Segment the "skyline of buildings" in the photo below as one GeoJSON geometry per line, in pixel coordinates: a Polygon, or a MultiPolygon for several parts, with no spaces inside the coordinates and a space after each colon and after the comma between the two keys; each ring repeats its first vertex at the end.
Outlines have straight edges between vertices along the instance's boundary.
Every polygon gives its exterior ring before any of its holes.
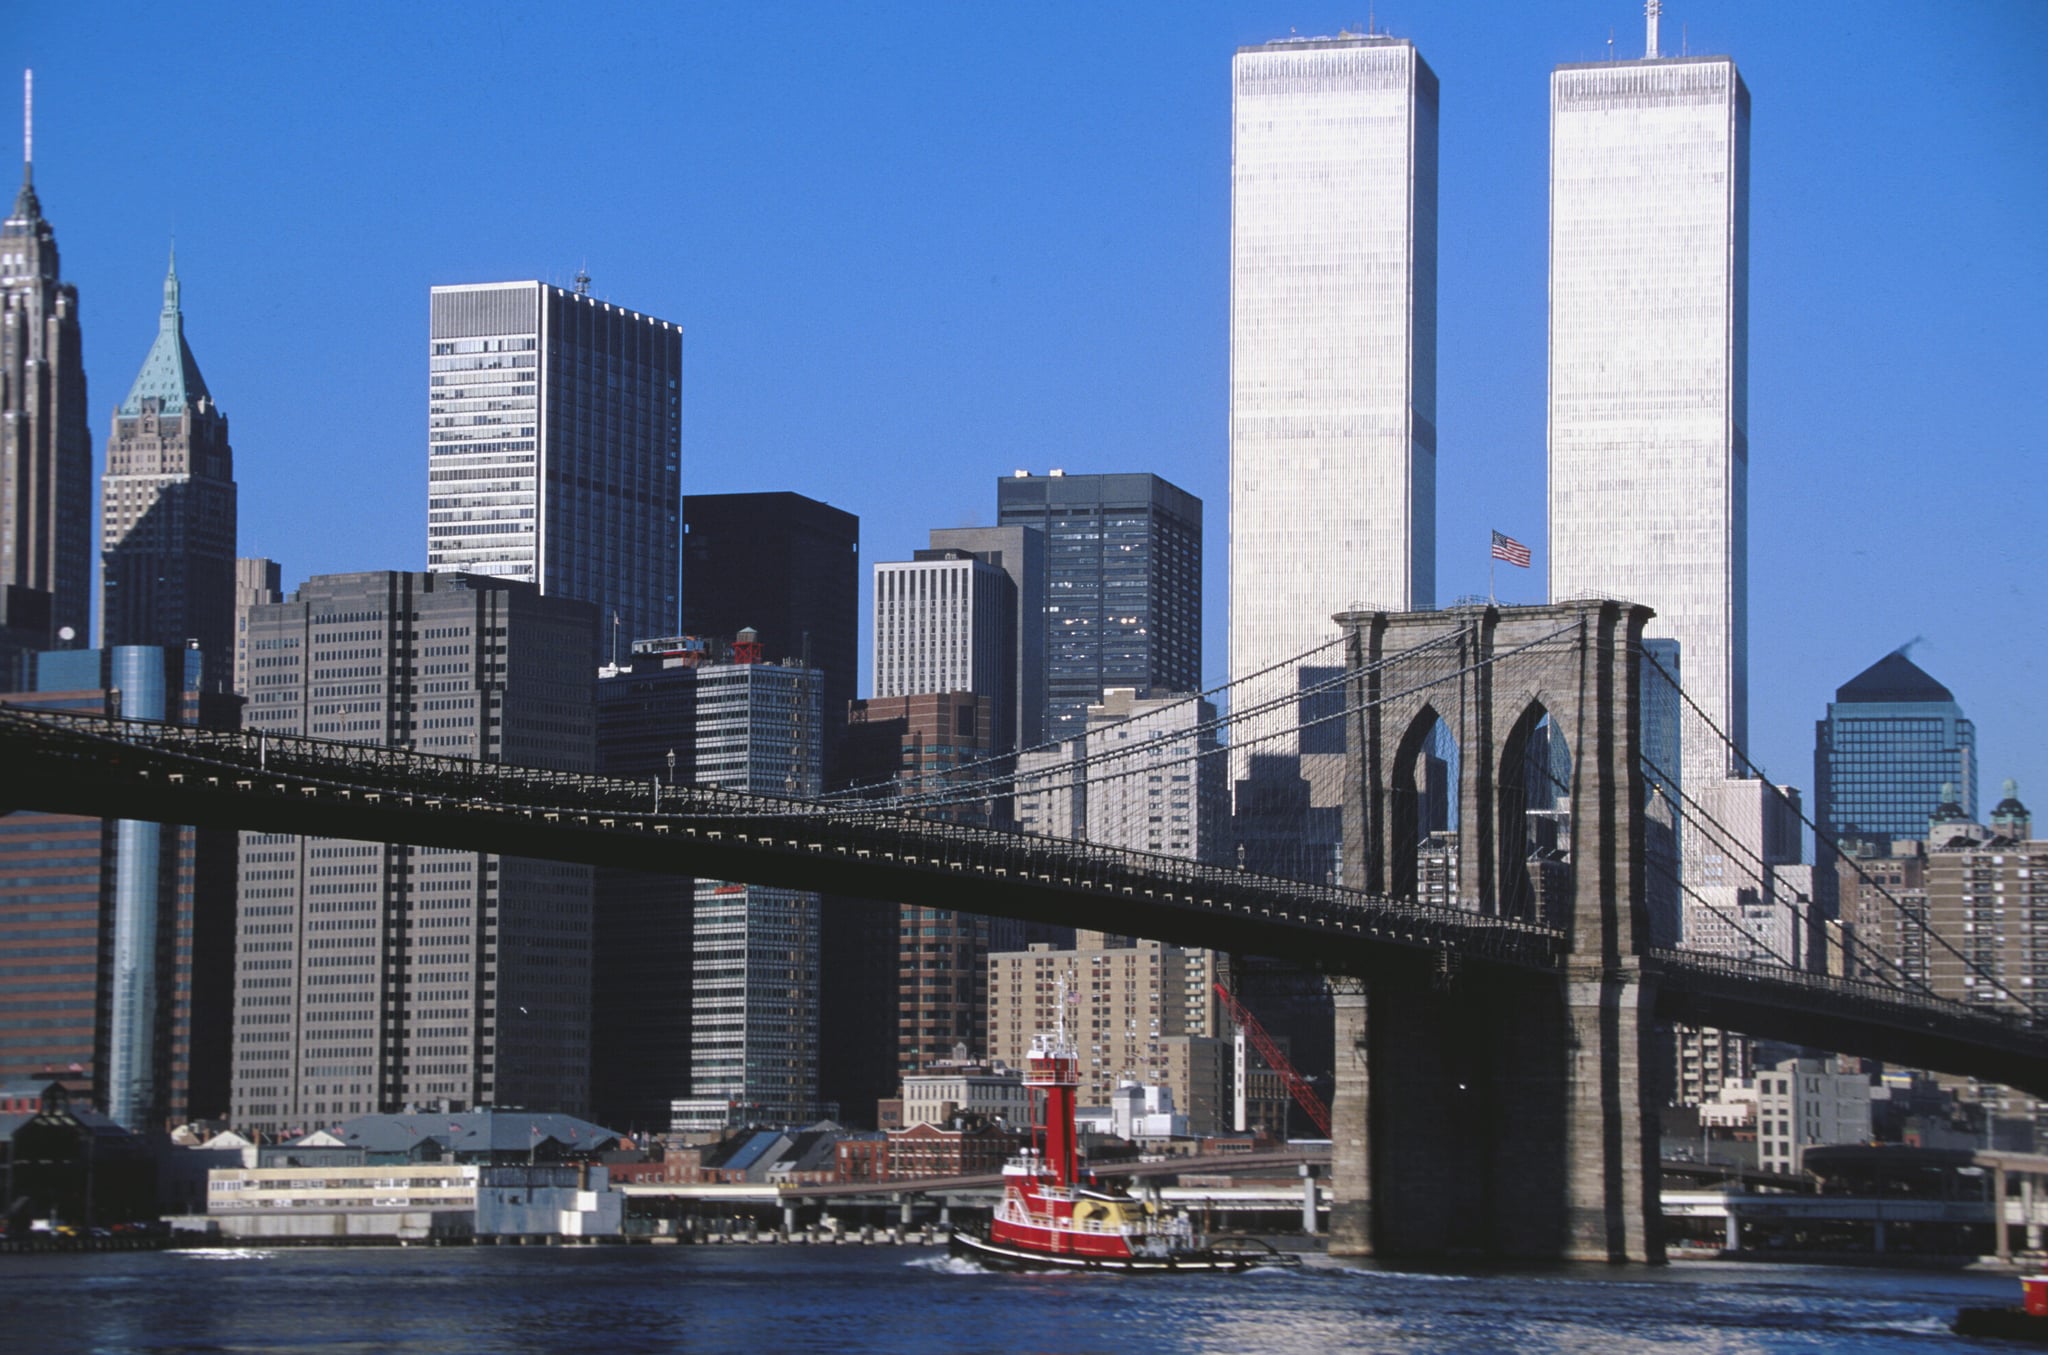
{"type": "MultiPolygon", "coordinates": [[[[674,327],[674,361],[665,369],[677,374],[669,378],[667,404],[670,419],[667,435],[646,431],[660,428],[661,418],[648,415],[626,438],[636,445],[628,451],[643,452],[649,447],[660,448],[665,436],[669,459],[659,473],[645,475],[647,464],[603,465],[601,475],[585,473],[598,467],[594,464],[584,465],[566,451],[559,470],[551,470],[552,443],[536,429],[561,430],[564,448],[574,445],[571,435],[597,437],[596,430],[610,418],[613,430],[621,426],[620,405],[606,405],[606,397],[594,393],[598,382],[616,379],[629,388],[638,383],[647,386],[634,397],[655,396],[647,408],[658,408],[660,387],[643,379],[646,373],[629,370],[639,351],[634,345],[636,332],[631,326],[642,323],[652,335],[652,326],[659,324],[665,336],[672,328],[666,323],[603,306],[580,292],[571,293],[536,283],[522,283],[453,288],[435,288],[432,299],[434,348],[430,414],[430,475],[440,487],[430,487],[429,567],[440,574],[456,568],[452,561],[473,557],[479,568],[495,573],[499,567],[515,575],[524,570],[539,583],[543,592],[565,596],[584,596],[605,610],[597,634],[603,636],[627,626],[628,606],[618,600],[621,590],[653,596],[660,587],[646,585],[649,574],[637,566],[668,548],[672,559],[683,560],[685,552],[674,526],[678,514],[669,513],[671,547],[666,545],[657,518],[643,514],[635,516],[657,492],[634,488],[643,481],[658,484],[667,475],[670,486],[669,502],[679,498],[679,410],[677,393],[680,369],[680,327],[674,327]],[[532,289],[536,310],[530,332],[519,327],[524,317],[511,314],[500,291],[515,296],[523,289],[532,289]],[[575,483],[578,478],[606,481],[601,494],[595,485],[575,483]],[[562,364],[559,373],[553,365],[558,341],[561,345],[562,364]],[[560,587],[550,586],[551,570],[560,567],[560,587]],[[575,383],[590,383],[590,391],[577,391],[575,383]],[[628,497],[640,504],[640,509],[623,504],[628,497]],[[622,578],[638,580],[630,585],[615,583],[622,578]],[[611,602],[599,595],[613,589],[611,602]],[[533,549],[525,556],[519,552],[527,545],[533,549]],[[593,491],[580,498],[576,490],[593,491]],[[558,389],[551,384],[559,379],[564,384],[558,389]],[[536,451],[535,443],[548,444],[536,451]],[[476,294],[489,294],[480,300],[476,294]]],[[[1044,478],[1020,477],[998,481],[998,517],[1004,529],[1042,522],[1047,539],[1045,620],[1047,638],[1042,650],[1049,676],[1046,684],[1048,708],[1059,702],[1071,704],[1088,686],[1087,665],[1093,663],[1096,698],[1101,700],[1107,687],[1106,675],[1121,664],[1135,667],[1149,661],[1148,673],[1155,673],[1181,660],[1193,677],[1184,684],[1167,685],[1167,690],[1199,690],[1200,684],[1199,582],[1200,578],[1200,503],[1191,496],[1181,495],[1193,504],[1193,512],[1172,513],[1175,536],[1161,533],[1155,523],[1140,523],[1130,506],[1112,504],[1105,498],[1090,500],[1084,497],[1096,487],[1083,482],[1117,479],[1148,480],[1152,482],[1152,510],[1156,512],[1161,501],[1159,487],[1174,490],[1157,476],[1063,476],[1057,472],[1044,478]],[[1148,590],[1143,609],[1124,604],[1140,589],[1148,590]],[[1032,494],[1043,494],[1041,499],[1025,502],[1032,494]],[[1013,489],[1012,485],[1028,485],[1029,489],[1013,489]],[[1176,629],[1176,623],[1185,620],[1186,626],[1176,629]],[[1063,501],[1062,494],[1074,495],[1063,501]],[[1054,506],[1062,501],[1069,507],[1054,506]]],[[[1421,277],[1430,274],[1428,289],[1433,298],[1434,232],[1432,219],[1426,263],[1419,258],[1422,247],[1414,237],[1408,241],[1409,303],[1414,309],[1409,317],[1410,341],[1408,379],[1412,385],[1407,403],[1408,433],[1405,454],[1410,458],[1407,563],[1409,587],[1414,588],[1424,559],[1433,559],[1433,551],[1419,550],[1414,536],[1433,517],[1418,507],[1422,481],[1420,451],[1424,431],[1420,423],[1425,405],[1433,418],[1433,393],[1423,400],[1422,358],[1415,335],[1425,329],[1433,330],[1433,312],[1426,320],[1420,313],[1421,277]]],[[[1376,37],[1334,44],[1332,50],[1348,50],[1355,46],[1363,53],[1347,75],[1373,71],[1386,64],[1378,58],[1383,51],[1406,48],[1404,97],[1407,101],[1411,194],[1421,194],[1416,179],[1428,179],[1432,218],[1434,191],[1434,95],[1429,94],[1428,173],[1422,171],[1421,89],[1424,83],[1433,91],[1434,77],[1409,43],[1376,37]]],[[[357,708],[353,700],[330,701],[326,709],[314,711],[309,698],[306,729],[343,737],[371,733],[380,717],[377,711],[357,708]],[[314,723],[313,715],[324,716],[324,723],[314,723]]],[[[791,766],[784,768],[781,785],[786,791],[807,785],[822,774],[829,745],[821,735],[834,717],[834,707],[827,702],[811,724],[799,720],[796,735],[801,743],[813,730],[822,737],[816,754],[799,755],[791,766]]],[[[1739,678],[1742,647],[1740,643],[1742,590],[1745,586],[1740,548],[1730,547],[1722,574],[1731,581],[1723,590],[1724,600],[1732,598],[1730,627],[1736,638],[1728,647],[1729,658],[1723,668],[1739,678]]],[[[451,750],[468,747],[467,740],[486,736],[448,730],[473,713],[466,705],[458,717],[420,719],[410,726],[422,732],[416,737],[423,750],[439,744],[451,750]]],[[[1730,351],[1735,355],[1725,363],[1722,392],[1731,403],[1739,407],[1742,397],[1740,328],[1747,300],[1738,295],[1732,303],[1730,351]]],[[[667,620],[649,626],[645,607],[631,613],[649,636],[675,630],[680,607],[687,606],[689,591],[675,581],[678,570],[668,569],[667,620]]],[[[1738,164],[1730,179],[1736,200],[1733,219],[1738,224],[1746,207],[1740,186],[1746,175],[1739,148],[1747,134],[1739,115],[1731,125],[1738,164]]],[[[814,1075],[810,1103],[799,1100],[803,1054],[786,1049],[778,1049],[796,1082],[786,1098],[774,1103],[789,1106],[816,1103],[814,1075]]],[[[1725,539],[1739,544],[1743,529],[1741,491],[1731,488],[1723,497],[1724,506],[1732,505],[1734,511],[1724,514],[1725,539]]],[[[178,318],[175,270],[166,283],[166,301],[160,346],[178,318]]],[[[992,560],[958,561],[969,566],[969,573],[1004,576],[1014,589],[1017,580],[1005,564],[992,560]]],[[[1732,732],[1738,727],[1742,684],[1731,676],[1727,709],[1733,712],[1725,726],[1732,732]]],[[[249,684],[261,695],[280,695],[282,690],[274,684],[265,688],[258,679],[281,676],[278,672],[259,673],[252,658],[249,684]]],[[[197,369],[177,332],[178,373],[184,374],[188,366],[190,382],[197,382],[197,369]]],[[[1301,520],[1289,526],[1297,565],[1307,548],[1301,520]]],[[[794,982],[801,982],[802,956],[805,943],[799,938],[784,958],[795,957],[794,982]]],[[[115,441],[110,438],[109,541],[113,539],[115,515],[111,465],[115,441]]],[[[1314,497],[1320,507],[1325,501],[1368,497],[1330,493],[1324,480],[1314,497]]],[[[1023,654],[1027,646],[1020,637],[1015,643],[1001,647],[1003,663],[1023,654]]],[[[1411,238],[1422,210],[1419,197],[1412,197],[1407,206],[1411,238]]],[[[406,636],[401,632],[391,635],[393,660],[405,659],[406,636]]],[[[338,1089],[330,1093],[324,1089],[300,1094],[300,1103],[308,1102],[315,1094],[339,1103],[345,1096],[338,1089]]],[[[1736,111],[1746,106],[1746,97],[1730,63],[1725,63],[1734,82],[1736,111]]],[[[1295,77],[1319,84],[1323,77],[1297,71],[1293,76],[1275,75],[1276,88],[1295,77]]],[[[136,385],[139,391],[157,363],[155,349],[136,385]]],[[[667,339],[651,344],[661,361],[668,362],[667,339]]],[[[1308,43],[1284,54],[1294,55],[1323,50],[1318,44],[1308,43]]],[[[384,737],[403,737],[387,717],[383,731],[384,737]]],[[[221,420],[219,445],[224,458],[226,453],[225,420],[221,420]]],[[[629,424],[647,411],[628,410],[623,420],[629,424]]],[[[1233,353],[1238,332],[1237,310],[1233,301],[1233,353]]],[[[1731,250],[1739,257],[1742,244],[1738,228],[1731,250]]],[[[1553,531],[1553,564],[1564,552],[1557,550],[1558,533],[1553,531]]],[[[1730,446],[1739,448],[1741,429],[1737,423],[1730,446]]],[[[1149,692],[1160,679],[1152,677],[1138,688],[1149,692]]],[[[219,651],[223,658],[238,645],[224,642],[219,651]]],[[[1235,628],[1232,637],[1233,673],[1237,672],[1235,628]]],[[[1236,421],[1233,413],[1233,468],[1236,463],[1236,421]]],[[[1433,432],[1429,433],[1430,467],[1434,467],[1433,432]]],[[[252,726],[256,726],[258,703],[251,701],[252,726]]],[[[1233,254],[1233,299],[1236,295],[1237,268],[1233,254]]],[[[882,666],[878,658],[876,665],[877,687],[881,685],[882,666]]],[[[933,532],[933,550],[944,551],[938,542],[939,532],[933,532]]],[[[877,655],[881,648],[881,625],[876,626],[877,655]]],[[[876,590],[876,614],[881,614],[881,592],[876,590]]],[[[1233,367],[1233,412],[1236,407],[1235,363],[1233,367]]],[[[815,995],[818,985],[810,980],[805,991],[815,995]]],[[[640,363],[650,371],[660,369],[657,362],[640,363]]],[[[1367,84],[1388,73],[1382,70],[1368,77],[1367,84]]],[[[737,1099],[750,1099],[755,1093],[743,1090],[737,1099]]],[[[1740,477],[1731,475],[1724,483],[1735,486],[1740,477]]],[[[1634,69],[1645,63],[1612,63],[1634,69]]],[[[33,195],[25,180],[24,193],[33,203],[33,195]]],[[[1687,662],[1687,673],[1696,672],[1695,661],[1687,662]]],[[[685,530],[690,522],[686,508],[682,514],[685,530]]],[[[850,689],[854,681],[850,673],[843,679],[850,689]]],[[[1236,481],[1233,475],[1233,509],[1236,505],[1236,481]]],[[[1298,645],[1281,650],[1281,654],[1296,652],[1298,645]]],[[[651,577],[658,581],[663,576],[658,567],[651,577]]],[[[54,270],[54,237],[49,245],[54,270]]],[[[815,958],[819,947],[811,943],[810,954],[815,958]]],[[[1062,710],[1060,718],[1071,719],[1071,711],[1062,710]]],[[[997,697],[1006,710],[1012,701],[997,697]]],[[[699,895],[700,910],[710,901],[699,895]]],[[[268,706],[273,715],[278,713],[277,702],[268,706]]],[[[1319,87],[1311,92],[1321,95],[1330,92],[1319,87]]],[[[816,679],[822,687],[828,679],[822,675],[816,679]]],[[[803,1011],[799,1003],[797,1018],[800,1025],[803,1011]]],[[[1237,588],[1236,571],[1233,566],[1233,589],[1237,588]]],[[[594,652],[605,649],[600,638],[594,652]]],[[[877,578],[887,566],[877,566],[877,578]]],[[[704,775],[717,775],[716,770],[706,770],[704,775]]],[[[737,763],[726,771],[736,774],[737,763]]],[[[857,534],[854,549],[849,555],[857,555],[857,534]]],[[[490,686],[486,672],[484,690],[490,686]]],[[[1264,594],[1268,601],[1277,594],[1264,594]]],[[[121,437],[118,425],[114,437],[121,437]]],[[[658,619],[660,607],[653,607],[658,619]]],[[[764,1098],[776,1093],[762,1092],[764,1098]]],[[[1711,640],[1704,647],[1711,651],[1711,640]]],[[[1264,52],[1264,48],[1246,51],[1264,52]]]]}

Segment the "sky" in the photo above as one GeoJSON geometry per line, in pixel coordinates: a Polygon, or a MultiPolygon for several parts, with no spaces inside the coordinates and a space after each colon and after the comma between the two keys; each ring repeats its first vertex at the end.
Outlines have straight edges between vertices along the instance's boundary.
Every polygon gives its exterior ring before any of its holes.
{"type": "MultiPolygon", "coordinates": [[[[1205,501],[1205,676],[1222,682],[1227,654],[1230,59],[1237,46],[1373,24],[1414,41],[1441,79],[1438,601],[1486,591],[1490,529],[1532,544],[1536,568],[1498,573],[1502,602],[1544,602],[1548,72],[1558,63],[1641,54],[1642,9],[1630,0],[968,5],[847,4],[138,5],[75,1],[12,7],[0,24],[0,71],[36,70],[35,182],[80,303],[97,454],[155,331],[166,252],[175,233],[188,339],[231,428],[240,493],[240,552],[279,559],[288,586],[322,571],[424,568],[428,289],[435,284],[590,274],[596,296],[684,325],[684,493],[795,490],[858,514],[867,562],[907,559],[930,528],[991,523],[997,479],[1016,469],[1159,473],[1205,501]]],[[[1750,316],[1750,753],[1771,778],[1811,790],[1813,729],[1837,687],[1903,643],[1977,724],[1985,812],[2008,776],[2048,819],[2048,652],[2038,603],[2048,557],[2048,80],[2048,3],[1789,5],[1778,0],[1665,0],[1664,49],[1733,55],[1753,95],[1750,316]]]]}

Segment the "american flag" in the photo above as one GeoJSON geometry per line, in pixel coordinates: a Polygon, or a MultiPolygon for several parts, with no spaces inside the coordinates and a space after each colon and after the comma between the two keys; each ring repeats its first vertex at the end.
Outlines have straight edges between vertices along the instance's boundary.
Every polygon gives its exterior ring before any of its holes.
{"type": "Polygon", "coordinates": [[[1531,567],[1531,552],[1529,547],[1496,530],[1491,533],[1491,558],[1509,563],[1518,567],[1527,568],[1531,567]]]}

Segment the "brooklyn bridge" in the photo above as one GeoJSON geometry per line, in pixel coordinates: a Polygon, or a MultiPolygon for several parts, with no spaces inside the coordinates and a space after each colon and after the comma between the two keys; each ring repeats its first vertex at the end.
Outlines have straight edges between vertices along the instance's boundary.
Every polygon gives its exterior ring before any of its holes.
{"type": "MultiPolygon", "coordinates": [[[[1341,828],[1333,868],[1296,880],[1241,860],[1206,860],[987,827],[959,806],[1021,791],[1013,761],[920,793],[783,798],[434,756],[400,748],[216,731],[0,706],[0,807],[450,848],[793,888],[1086,928],[1287,961],[1333,980],[1339,1068],[1333,1108],[1333,1250],[1394,1256],[1461,1252],[1517,1258],[1660,1260],[1654,1040],[1659,1023],[1686,1023],[2003,1084],[2048,1097],[2048,1029],[2031,1005],[1983,974],[1984,1004],[1945,1000],[1916,975],[1830,972],[1822,918],[1797,918],[1798,945],[1772,962],[1704,950],[1677,920],[1717,908],[1685,870],[1680,840],[1739,844],[1740,831],[1715,821],[1693,788],[1742,764],[1661,670],[1641,606],[1592,598],[1540,607],[1465,606],[1429,613],[1350,612],[1337,618],[1342,638],[1219,695],[1228,707],[1187,758],[1279,759],[1298,769],[1341,828]],[[1432,831],[1455,842],[1455,888],[1424,890],[1416,846],[1432,831]],[[1450,816],[1431,809],[1431,765],[1441,769],[1450,816]]],[[[1173,766],[1143,737],[1063,767],[1068,792],[1173,766]]]]}

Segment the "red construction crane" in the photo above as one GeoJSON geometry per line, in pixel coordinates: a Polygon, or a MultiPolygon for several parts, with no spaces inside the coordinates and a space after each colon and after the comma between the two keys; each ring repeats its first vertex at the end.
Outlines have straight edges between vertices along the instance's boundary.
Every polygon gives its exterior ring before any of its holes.
{"type": "Polygon", "coordinates": [[[1268,1067],[1280,1076],[1286,1088],[1325,1138],[1331,1135],[1330,1113],[1306,1079],[1301,1076],[1249,1010],[1236,1000],[1222,983],[1218,982],[1213,986],[1235,1025],[1243,1029],[1268,1067]]]}

